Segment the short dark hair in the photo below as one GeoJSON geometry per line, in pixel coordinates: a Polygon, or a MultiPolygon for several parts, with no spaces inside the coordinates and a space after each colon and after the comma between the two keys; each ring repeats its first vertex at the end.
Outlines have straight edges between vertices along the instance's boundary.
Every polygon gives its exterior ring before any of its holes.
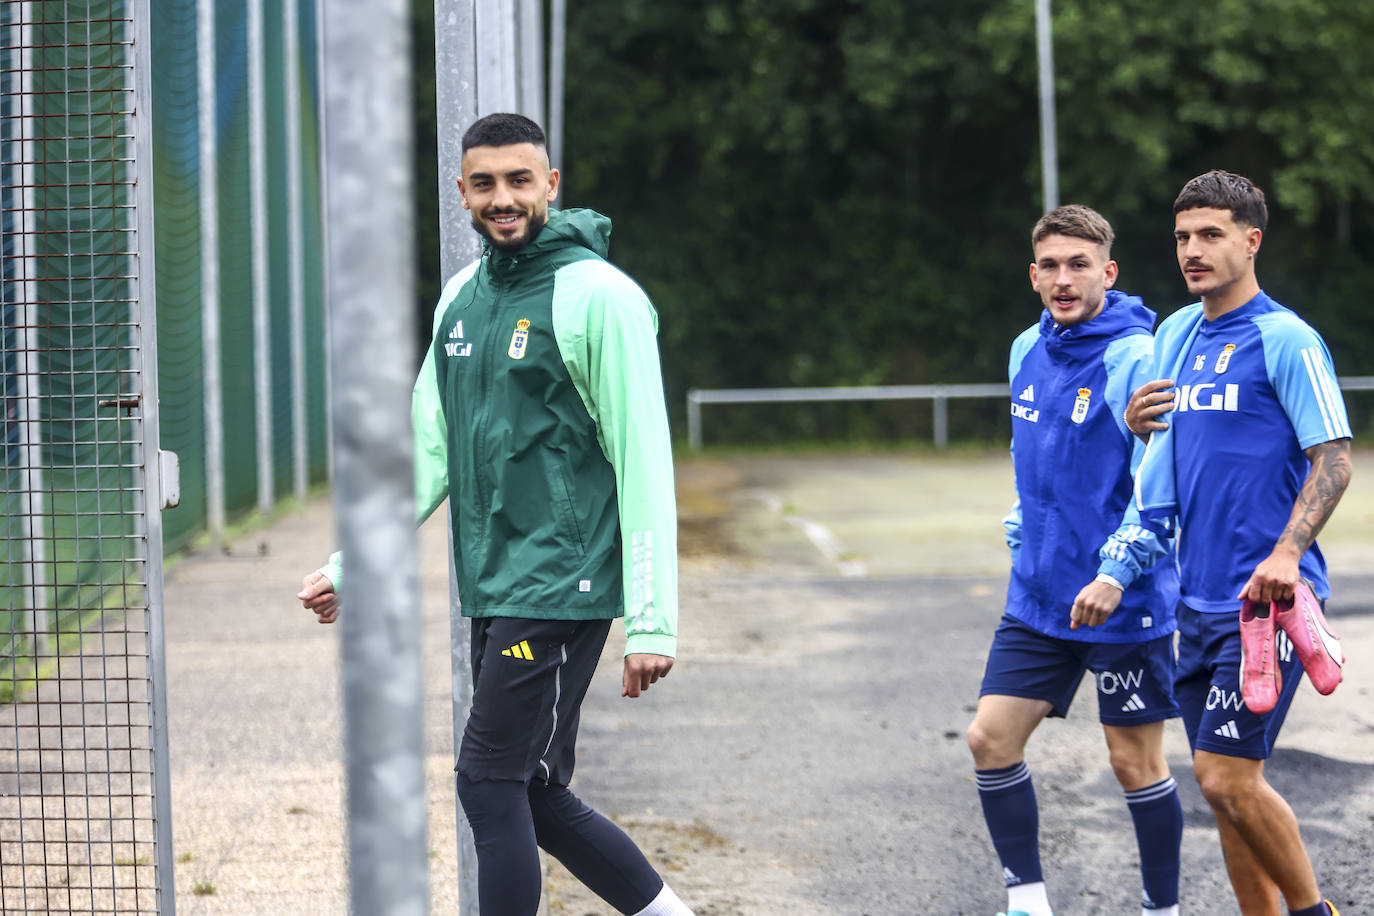
{"type": "Polygon", "coordinates": [[[529,142],[539,148],[548,149],[545,133],[536,122],[519,114],[509,113],[495,113],[480,118],[469,127],[462,137],[462,152],[466,153],[470,148],[480,146],[505,146],[529,142]]]}
{"type": "Polygon", "coordinates": [[[1196,177],[1186,183],[1175,200],[1173,210],[1175,214],[1186,210],[1198,208],[1211,208],[1230,211],[1234,221],[1263,230],[1267,228],[1267,208],[1263,191],[1249,179],[1240,175],[1221,170],[1212,170],[1196,177]]]}
{"type": "Polygon", "coordinates": [[[1032,247],[1046,237],[1058,234],[1090,241],[1103,246],[1109,253],[1114,237],[1114,232],[1109,222],[1098,212],[1087,206],[1075,204],[1060,205],[1046,214],[1035,224],[1032,233],[1032,247]]]}

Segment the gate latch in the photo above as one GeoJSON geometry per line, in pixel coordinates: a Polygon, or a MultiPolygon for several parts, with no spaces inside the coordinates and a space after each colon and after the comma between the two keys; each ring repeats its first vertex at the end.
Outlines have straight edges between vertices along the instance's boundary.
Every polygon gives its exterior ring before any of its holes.
{"type": "Polygon", "coordinates": [[[158,449],[158,467],[160,490],[162,497],[162,509],[170,509],[178,506],[180,502],[180,481],[179,458],[176,452],[158,449]]]}

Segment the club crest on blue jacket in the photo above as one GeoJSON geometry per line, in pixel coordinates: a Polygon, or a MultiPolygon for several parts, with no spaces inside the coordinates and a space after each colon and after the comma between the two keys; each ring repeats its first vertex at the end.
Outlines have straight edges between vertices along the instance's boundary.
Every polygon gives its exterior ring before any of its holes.
{"type": "Polygon", "coordinates": [[[1073,422],[1081,425],[1084,421],[1087,415],[1092,391],[1090,388],[1079,388],[1076,397],[1070,419],[1073,422]]]}

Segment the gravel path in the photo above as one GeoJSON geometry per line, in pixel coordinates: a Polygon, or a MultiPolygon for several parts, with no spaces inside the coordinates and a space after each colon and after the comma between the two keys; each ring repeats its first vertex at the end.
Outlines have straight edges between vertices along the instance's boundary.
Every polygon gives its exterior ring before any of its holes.
{"type": "MultiPolygon", "coordinates": [[[[1009,502],[1008,461],[1000,455],[701,459],[681,464],[682,628],[680,660],[671,677],[635,702],[618,697],[618,640],[610,644],[584,709],[576,791],[630,832],[700,916],[989,914],[1002,906],[998,870],[984,832],[963,736],[1006,580],[998,520],[1009,502]],[[840,554],[825,557],[798,518],[832,533],[840,554]],[[843,563],[862,563],[864,576],[844,575],[843,563]]],[[[301,575],[322,561],[334,537],[329,507],[320,501],[217,553],[183,559],[167,573],[168,670],[178,909],[181,914],[337,914],[347,912],[337,633],[317,624],[291,599],[301,575]]],[[[1374,461],[1358,455],[1356,484],[1323,540],[1338,583],[1331,614],[1350,655],[1348,680],[1331,698],[1301,691],[1268,772],[1302,814],[1304,833],[1325,888],[1340,902],[1374,882],[1374,548],[1374,461]]],[[[1084,696],[1067,721],[1051,723],[1033,741],[1029,759],[1043,803],[1042,838],[1056,900],[1062,914],[1127,913],[1137,906],[1134,849],[1121,797],[1106,766],[1091,698],[1084,696]]],[[[421,532],[432,912],[457,912],[444,530],[440,520],[421,532]]],[[[1188,771],[1181,727],[1170,729],[1168,752],[1186,804],[1185,897],[1193,913],[1233,913],[1209,816],[1188,771]]],[[[610,913],[555,864],[549,868],[548,911],[556,916],[610,913]]]]}

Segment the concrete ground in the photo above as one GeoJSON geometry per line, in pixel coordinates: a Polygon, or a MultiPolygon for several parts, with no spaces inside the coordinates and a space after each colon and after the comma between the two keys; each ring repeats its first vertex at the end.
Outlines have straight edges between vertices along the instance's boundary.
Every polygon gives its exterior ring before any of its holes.
{"type": "MultiPolygon", "coordinates": [[[[680,462],[683,640],[678,670],[639,702],[619,699],[615,640],[608,649],[585,712],[577,791],[624,826],[700,916],[777,916],[816,913],[886,914],[992,912],[1001,895],[987,880],[989,848],[977,817],[960,735],[976,685],[976,665],[995,620],[1006,568],[998,521],[1011,501],[1006,455],[893,456],[714,459],[680,462]],[[904,776],[881,764],[887,755],[912,762],[904,776]],[[947,680],[938,678],[941,658],[963,660],[947,680]]],[[[323,562],[335,539],[330,507],[317,501],[220,551],[179,560],[166,574],[167,663],[178,912],[185,914],[340,914],[348,909],[337,631],[316,624],[293,598],[301,576],[323,562]]],[[[1353,488],[1322,539],[1345,604],[1332,613],[1350,659],[1347,683],[1326,699],[1304,686],[1284,733],[1285,757],[1274,765],[1296,781],[1315,773],[1356,793],[1336,808],[1323,807],[1310,846],[1343,881],[1368,883],[1368,854],[1374,760],[1374,569],[1374,455],[1359,454],[1353,488]]],[[[445,531],[440,518],[421,529],[421,555],[432,912],[457,912],[445,531]]],[[[1066,776],[1054,795],[1075,818],[1047,815],[1046,845],[1080,861],[1076,881],[1105,884],[1093,854],[1105,855],[1108,817],[1093,807],[1106,771],[1094,717],[1077,710],[1042,765],[1066,776]]],[[[1190,858],[1197,912],[1229,913],[1203,805],[1190,796],[1190,858]]],[[[547,904],[553,916],[608,914],[556,865],[550,869],[547,904]]],[[[1066,914],[1126,911],[1105,905],[1134,892],[1107,886],[1063,909],[1066,914]]],[[[1181,783],[1189,782],[1180,729],[1168,751],[1181,783]]]]}
{"type": "MultiPolygon", "coordinates": [[[[234,544],[230,550],[185,558],[174,565],[166,577],[168,695],[178,913],[185,914],[338,914],[348,912],[340,671],[336,630],[318,625],[293,597],[302,575],[324,562],[335,539],[330,506],[321,500],[234,544]]],[[[435,839],[430,871],[434,912],[456,912],[456,868],[450,728],[440,714],[447,703],[449,625],[442,598],[447,584],[425,580],[424,647],[425,651],[430,835],[435,839]]],[[[445,570],[443,522],[421,539],[425,569],[445,570]]]]}

